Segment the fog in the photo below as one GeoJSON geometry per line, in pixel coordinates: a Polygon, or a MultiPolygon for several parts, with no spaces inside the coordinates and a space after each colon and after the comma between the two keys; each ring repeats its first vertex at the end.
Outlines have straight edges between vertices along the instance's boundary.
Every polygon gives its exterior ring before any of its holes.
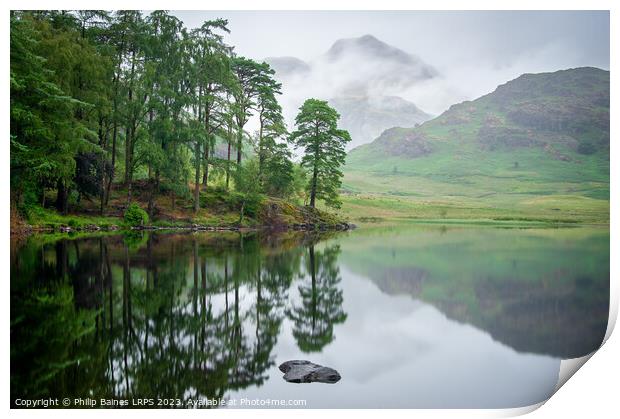
{"type": "Polygon", "coordinates": [[[525,73],[543,72],[583,66],[593,66],[609,70],[609,13],[604,11],[313,11],[179,11],[173,13],[189,27],[199,26],[203,21],[220,17],[228,20],[231,33],[225,36],[226,42],[234,46],[237,54],[263,61],[267,57],[296,57],[311,65],[311,70],[306,74],[289,76],[277,75],[284,84],[282,102],[289,124],[302,101],[309,96],[328,99],[341,95],[356,96],[397,95],[413,103],[423,111],[436,116],[455,103],[473,99],[492,91],[498,86],[525,73]],[[339,60],[329,60],[325,54],[338,39],[360,37],[368,34],[389,45],[419,58],[418,65],[436,70],[432,77],[411,78],[416,66],[404,66],[392,60],[369,57],[354,49],[339,60]]]}

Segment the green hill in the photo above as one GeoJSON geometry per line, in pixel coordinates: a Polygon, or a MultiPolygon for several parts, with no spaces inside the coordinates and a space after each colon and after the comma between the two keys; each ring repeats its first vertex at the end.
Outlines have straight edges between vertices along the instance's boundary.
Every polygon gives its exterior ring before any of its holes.
{"type": "Polygon", "coordinates": [[[608,222],[609,213],[609,72],[594,68],[579,68],[550,73],[526,74],[499,87],[493,92],[480,98],[455,105],[438,117],[415,128],[393,128],[385,131],[371,143],[356,148],[348,154],[344,183],[346,195],[344,210],[354,218],[362,216],[429,218],[490,218],[498,220],[535,220],[608,222]]]}

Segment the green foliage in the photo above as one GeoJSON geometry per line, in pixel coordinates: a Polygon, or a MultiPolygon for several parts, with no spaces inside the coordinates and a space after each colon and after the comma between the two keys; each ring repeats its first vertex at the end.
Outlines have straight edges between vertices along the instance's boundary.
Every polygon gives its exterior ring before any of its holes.
{"type": "Polygon", "coordinates": [[[10,115],[11,121],[11,186],[16,195],[12,199],[20,201],[24,190],[28,187],[55,183],[59,179],[67,180],[71,178],[75,169],[74,155],[83,144],[88,131],[81,121],[75,120],[74,113],[85,104],[69,96],[60,86],[60,79],[52,69],[47,57],[53,52],[47,47],[47,43],[56,39],[57,35],[46,26],[37,30],[38,22],[20,13],[11,13],[11,28],[10,32],[11,52],[10,73],[11,107],[10,115]]]}
{"type": "Polygon", "coordinates": [[[262,162],[260,169],[260,181],[266,194],[274,197],[287,198],[295,195],[295,186],[294,182],[295,166],[291,159],[291,154],[286,144],[271,142],[271,140],[269,145],[263,149],[262,162]]]}
{"type": "Polygon", "coordinates": [[[82,310],[75,308],[73,287],[63,280],[59,283],[52,283],[46,288],[36,288],[23,297],[19,294],[12,294],[12,301],[20,304],[12,304],[11,319],[11,338],[28,344],[11,347],[11,370],[28,371],[28,374],[11,375],[11,385],[19,387],[24,397],[45,397],[53,391],[55,383],[59,382],[58,378],[79,365],[82,362],[89,360],[93,354],[83,350],[74,351],[74,342],[83,339],[90,339],[95,331],[97,311],[82,310]]]}
{"type": "MultiPolygon", "coordinates": [[[[210,182],[225,185],[230,192],[231,174],[237,189],[230,198],[237,201],[240,212],[257,213],[257,193],[298,201],[306,198],[300,190],[301,172],[292,162],[282,110],[278,100],[282,87],[269,65],[236,55],[224,41],[223,34],[228,33],[228,21],[221,19],[208,21],[189,31],[179,19],[165,11],[156,10],[148,14],[133,10],[93,11],[20,11],[11,13],[11,198],[18,208],[40,204],[49,205],[48,190],[56,190],[56,208],[64,214],[78,211],[95,199],[101,215],[106,212],[111,196],[123,189],[128,202],[138,199],[147,200],[149,214],[161,213],[161,194],[167,194],[175,212],[177,200],[186,200],[192,187],[194,216],[200,211],[201,195],[210,182]],[[260,124],[253,150],[246,145],[252,142],[252,136],[244,131],[247,120],[256,116],[260,124]],[[252,170],[258,193],[244,185],[247,170],[252,170]],[[244,168],[241,159],[257,155],[257,163],[244,168]],[[111,186],[123,176],[122,188],[111,186]],[[143,191],[132,190],[138,185],[146,185],[143,191]],[[220,155],[225,147],[226,159],[220,155]]],[[[334,189],[328,181],[318,191],[334,189]]],[[[334,194],[322,193],[330,203],[334,194]]]]}
{"type": "Polygon", "coordinates": [[[149,235],[141,231],[135,231],[125,231],[123,234],[123,242],[127,247],[129,251],[134,252],[138,251],[146,245],[148,240],[149,235]]]}
{"type": "Polygon", "coordinates": [[[338,129],[337,122],[340,117],[336,110],[330,107],[327,102],[315,99],[309,99],[304,102],[295,120],[297,130],[292,133],[290,139],[296,146],[304,150],[301,164],[309,170],[310,174],[308,189],[310,196],[310,206],[314,207],[316,198],[322,200],[330,207],[339,208],[341,203],[338,196],[342,175],[340,168],[345,162],[345,146],[351,139],[347,131],[338,129]]]}
{"type": "Polygon", "coordinates": [[[307,199],[306,186],[308,182],[307,177],[307,170],[300,164],[294,164],[293,167],[291,187],[292,195],[288,198],[297,203],[305,203],[307,199]]]}
{"type": "Polygon", "coordinates": [[[149,224],[149,217],[147,213],[140,206],[135,203],[131,203],[126,210],[124,214],[124,219],[127,224],[131,226],[141,226],[149,224]]]}
{"type": "Polygon", "coordinates": [[[247,161],[242,165],[237,167],[234,174],[235,188],[240,194],[240,206],[239,204],[240,217],[239,221],[242,222],[245,215],[253,217],[257,214],[260,202],[262,201],[262,188],[259,180],[259,164],[257,159],[254,158],[247,161]]]}
{"type": "Polygon", "coordinates": [[[236,134],[237,164],[241,163],[241,159],[243,147],[243,129],[251,115],[251,111],[255,109],[256,105],[256,101],[259,91],[259,86],[263,78],[262,72],[269,67],[267,64],[260,64],[250,59],[243,57],[234,57],[231,63],[231,68],[235,78],[235,84],[231,91],[234,101],[231,105],[231,111],[235,121],[237,130],[236,134]]]}

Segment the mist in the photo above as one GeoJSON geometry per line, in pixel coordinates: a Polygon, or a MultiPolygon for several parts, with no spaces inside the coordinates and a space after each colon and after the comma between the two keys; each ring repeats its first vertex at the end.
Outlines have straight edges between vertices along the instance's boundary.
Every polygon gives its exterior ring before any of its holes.
{"type": "Polygon", "coordinates": [[[327,100],[340,96],[381,97],[394,95],[411,102],[424,112],[436,116],[456,103],[477,98],[493,91],[496,87],[525,73],[538,73],[585,66],[609,69],[609,13],[605,11],[179,11],[173,13],[189,27],[199,26],[203,21],[220,17],[228,19],[231,32],[225,36],[226,42],[235,46],[236,53],[261,61],[268,57],[295,57],[310,65],[310,71],[302,74],[276,75],[283,84],[282,104],[287,122],[291,125],[298,108],[305,98],[312,97],[327,100]],[[432,77],[415,77],[415,66],[406,66],[386,59],[373,59],[352,49],[340,60],[328,60],[327,53],[337,40],[371,35],[384,43],[416,58],[420,68],[428,67],[434,70],[432,77]]]}

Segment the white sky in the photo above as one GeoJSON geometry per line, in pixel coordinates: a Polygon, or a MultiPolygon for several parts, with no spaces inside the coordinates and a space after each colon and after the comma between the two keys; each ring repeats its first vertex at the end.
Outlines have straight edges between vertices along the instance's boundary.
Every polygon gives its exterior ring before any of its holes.
{"type": "MultiPolygon", "coordinates": [[[[336,39],[372,34],[383,41],[409,52],[417,54],[433,65],[440,66],[458,59],[471,60],[485,60],[499,66],[509,65],[521,56],[557,44],[573,51],[571,65],[590,65],[609,68],[609,12],[568,11],[308,11],[172,11],[190,27],[199,26],[203,21],[219,17],[228,19],[231,33],[227,38],[228,42],[234,45],[239,53],[257,59],[272,56],[292,55],[306,60],[314,58],[327,50],[336,39]]],[[[549,57],[549,66],[559,57],[549,57]]],[[[565,65],[568,61],[558,60],[558,65],[565,65]]]]}
{"type": "MultiPolygon", "coordinates": [[[[397,95],[412,102],[425,112],[437,116],[454,104],[474,99],[491,92],[497,87],[525,73],[539,73],[584,66],[592,66],[609,70],[610,60],[610,28],[608,11],[268,11],[170,11],[191,28],[200,26],[204,21],[219,18],[228,19],[230,32],[224,39],[240,55],[259,60],[269,57],[290,56],[302,59],[313,65],[312,78],[285,81],[281,101],[287,123],[291,125],[298,108],[307,97],[330,100],[347,80],[361,76],[360,64],[325,68],[320,57],[339,39],[356,37],[369,34],[388,44],[415,55],[439,71],[439,77],[397,92],[379,91],[374,94],[397,95]]],[[[251,121],[246,128],[251,132],[255,123],[251,121]]]]}
{"type": "Polygon", "coordinates": [[[322,56],[336,40],[370,34],[389,44],[416,55],[439,70],[442,75],[441,81],[420,90],[410,92],[407,98],[429,113],[438,114],[454,103],[476,98],[493,90],[497,86],[528,72],[542,72],[582,66],[593,66],[609,70],[609,13],[604,11],[265,11],[171,11],[190,28],[198,26],[204,21],[220,17],[228,20],[231,33],[225,37],[227,42],[235,47],[237,53],[258,60],[272,56],[293,56],[310,61],[322,56]]]}

